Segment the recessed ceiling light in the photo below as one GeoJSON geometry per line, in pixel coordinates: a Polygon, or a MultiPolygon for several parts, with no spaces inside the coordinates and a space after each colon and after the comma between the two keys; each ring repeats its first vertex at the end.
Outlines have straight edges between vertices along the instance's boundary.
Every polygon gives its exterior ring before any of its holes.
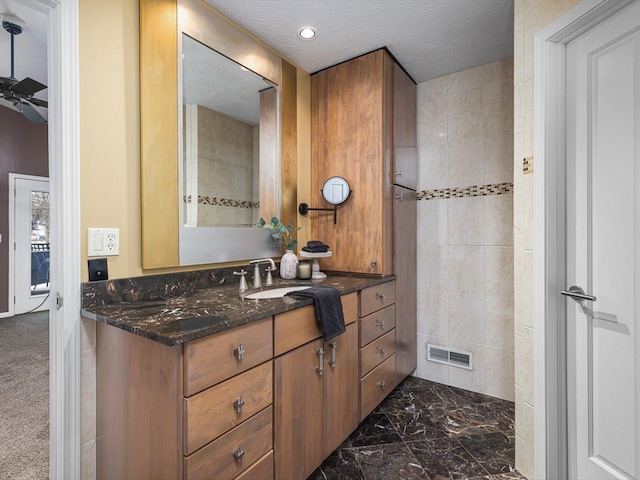
{"type": "Polygon", "coordinates": [[[315,38],[317,34],[316,30],[314,28],[310,27],[305,27],[301,29],[298,32],[299,37],[306,40],[310,40],[315,38]]]}

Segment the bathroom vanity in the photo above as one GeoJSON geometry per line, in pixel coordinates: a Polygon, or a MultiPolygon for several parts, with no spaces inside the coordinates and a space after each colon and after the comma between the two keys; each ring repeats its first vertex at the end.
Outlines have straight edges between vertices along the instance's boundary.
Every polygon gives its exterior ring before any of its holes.
{"type": "MultiPolygon", "coordinates": [[[[96,332],[97,352],[97,478],[245,479],[306,478],[339,445],[403,378],[395,373],[395,277],[329,276],[324,283],[340,289],[347,332],[325,343],[310,300],[290,297],[254,300],[241,298],[237,285],[217,286],[168,295],[155,293],[134,301],[119,295],[85,294],[84,316],[99,321],[96,332]]],[[[114,281],[102,291],[111,293],[118,288],[114,281]]]]}

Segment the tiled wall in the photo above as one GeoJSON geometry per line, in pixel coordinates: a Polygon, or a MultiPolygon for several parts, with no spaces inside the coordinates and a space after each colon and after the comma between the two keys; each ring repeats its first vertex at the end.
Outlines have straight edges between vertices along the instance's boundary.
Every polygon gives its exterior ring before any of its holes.
{"type": "Polygon", "coordinates": [[[513,67],[512,57],[418,84],[419,197],[418,210],[418,364],[416,376],[509,400],[514,400],[513,290],[513,169],[513,67]],[[473,352],[474,370],[470,371],[427,361],[427,343],[473,352]]]}
{"type": "Polygon", "coordinates": [[[198,105],[186,105],[185,110],[185,174],[187,224],[195,226],[209,227],[222,226],[246,226],[254,224],[254,210],[258,210],[259,188],[255,188],[255,166],[259,144],[258,126],[253,126],[198,105]]]}
{"type": "Polygon", "coordinates": [[[514,203],[514,255],[515,345],[516,449],[516,468],[528,478],[534,478],[534,329],[533,306],[534,199],[533,188],[535,165],[533,146],[534,134],[533,97],[534,73],[534,35],[574,5],[579,0],[515,0],[514,5],[514,203]]]}

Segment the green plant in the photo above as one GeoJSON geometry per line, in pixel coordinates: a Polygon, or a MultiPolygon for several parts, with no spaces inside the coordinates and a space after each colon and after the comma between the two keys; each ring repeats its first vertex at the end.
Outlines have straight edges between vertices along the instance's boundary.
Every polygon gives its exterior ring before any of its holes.
{"type": "Polygon", "coordinates": [[[295,227],[292,219],[288,225],[286,225],[280,221],[276,216],[272,218],[268,225],[262,216],[256,226],[259,228],[268,228],[272,230],[270,235],[273,240],[281,246],[283,252],[294,249],[298,243],[296,239],[297,233],[303,227],[295,227]]]}

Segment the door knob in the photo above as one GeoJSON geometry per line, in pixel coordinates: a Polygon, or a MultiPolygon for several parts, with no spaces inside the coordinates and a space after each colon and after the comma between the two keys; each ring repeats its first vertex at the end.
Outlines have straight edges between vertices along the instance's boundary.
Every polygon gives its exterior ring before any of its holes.
{"type": "Polygon", "coordinates": [[[572,285],[568,290],[562,290],[560,293],[563,295],[568,296],[572,298],[576,301],[579,302],[583,300],[587,300],[593,302],[594,302],[598,299],[595,296],[586,294],[585,293],[582,287],[576,285],[572,285]]]}

